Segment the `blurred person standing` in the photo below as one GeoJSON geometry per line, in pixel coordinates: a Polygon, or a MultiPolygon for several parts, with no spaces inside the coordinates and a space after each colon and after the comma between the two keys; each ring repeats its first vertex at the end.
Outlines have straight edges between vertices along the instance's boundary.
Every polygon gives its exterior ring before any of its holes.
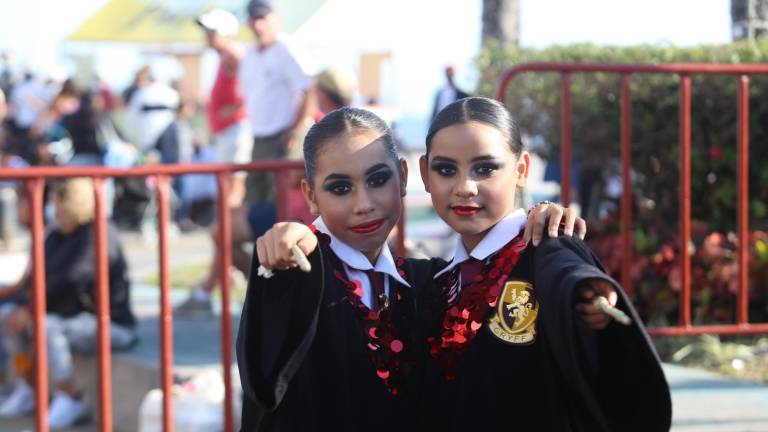
{"type": "MultiPolygon", "coordinates": [[[[270,202],[255,202],[232,208],[230,213],[231,227],[231,243],[232,265],[246,277],[250,274],[251,256],[244,249],[245,244],[254,241],[277,221],[277,212],[275,204],[270,202]]],[[[350,104],[357,87],[357,82],[352,73],[338,67],[329,67],[316,76],[314,85],[316,106],[311,111],[317,113],[314,119],[319,120],[326,113],[350,104]]],[[[209,272],[199,283],[192,288],[189,298],[178,305],[175,309],[176,314],[187,317],[210,317],[213,313],[211,294],[220,279],[220,261],[222,254],[219,248],[219,233],[218,226],[214,225],[210,231],[215,251],[209,272]]],[[[315,220],[310,212],[300,187],[301,180],[304,176],[304,171],[290,171],[287,177],[288,190],[280,192],[286,196],[286,217],[291,220],[298,220],[308,224],[315,220]]],[[[303,145],[296,145],[287,155],[290,159],[303,160],[303,145]]]]}
{"type": "Polygon", "coordinates": [[[67,130],[72,140],[73,156],[68,165],[103,165],[106,144],[100,135],[99,130],[102,119],[101,99],[99,95],[90,91],[84,91],[80,97],[77,110],[70,114],[64,116],[61,121],[62,127],[67,130]]]}
{"type": "Polygon", "coordinates": [[[2,126],[4,124],[5,118],[8,112],[8,108],[7,104],[4,90],[0,88],[0,147],[2,144],[4,129],[2,126]]]}
{"type": "MultiPolygon", "coordinates": [[[[212,134],[212,140],[219,162],[230,163],[249,163],[252,156],[253,139],[238,81],[238,71],[240,63],[245,54],[245,50],[235,39],[240,26],[236,17],[231,13],[222,9],[214,9],[199,16],[196,21],[205,33],[207,45],[218,53],[220,60],[216,77],[211,92],[207,110],[208,127],[212,134]]],[[[240,205],[245,197],[247,172],[234,173],[228,202],[233,207],[240,205]]]]}
{"type": "Polygon", "coordinates": [[[131,119],[131,125],[136,128],[135,141],[143,153],[156,148],[160,137],[175,120],[180,103],[179,93],[170,86],[158,79],[152,72],[149,77],[150,83],[137,89],[130,99],[129,112],[131,119]]]}
{"type": "Polygon", "coordinates": [[[111,86],[100,74],[96,73],[96,82],[94,88],[103,102],[103,111],[106,113],[111,113],[118,108],[119,102],[111,86]]]}
{"type": "Polygon", "coordinates": [[[0,155],[2,155],[2,151],[5,147],[6,143],[6,127],[5,120],[8,110],[8,108],[4,91],[0,88],[0,155]]]}
{"type": "Polygon", "coordinates": [[[445,67],[444,73],[445,73],[446,82],[443,87],[440,88],[436,94],[434,102],[431,120],[434,120],[438,112],[451,103],[457,100],[471,96],[469,94],[463,91],[456,86],[454,80],[455,71],[454,67],[449,65],[445,67]]]}
{"type": "MultiPolygon", "coordinates": [[[[202,227],[207,227],[211,225],[215,216],[216,208],[217,185],[216,176],[212,174],[187,174],[180,177],[180,184],[179,205],[175,217],[181,231],[190,231],[202,227]]],[[[209,146],[199,137],[193,137],[191,151],[187,163],[194,164],[217,163],[217,156],[215,150],[209,146]]]]}
{"type": "Polygon", "coordinates": [[[136,93],[140,89],[149,85],[152,81],[150,75],[150,68],[148,65],[144,65],[135,73],[131,84],[123,91],[122,96],[123,102],[126,106],[130,105],[133,97],[136,93]]]}
{"type": "Polygon", "coordinates": [[[57,135],[56,129],[62,126],[62,122],[64,118],[75,113],[80,109],[81,95],[80,89],[73,79],[67,78],[62,84],[58,91],[53,97],[47,109],[41,116],[33,127],[35,134],[44,136],[57,135]]]}
{"type": "Polygon", "coordinates": [[[14,87],[9,97],[12,119],[11,124],[12,134],[14,141],[13,151],[25,158],[28,162],[33,163],[36,158],[36,150],[32,144],[30,133],[32,128],[41,118],[48,108],[47,98],[48,93],[45,87],[38,82],[34,74],[29,71],[24,74],[23,80],[14,87]]]}
{"type": "Polygon", "coordinates": [[[51,122],[57,122],[64,116],[69,115],[77,111],[80,105],[81,90],[73,78],[66,78],[62,83],[53,97],[49,106],[47,117],[51,117],[51,122]]]}
{"type": "MultiPolygon", "coordinates": [[[[2,68],[0,71],[0,91],[9,96],[16,82],[16,78],[14,71],[10,54],[8,52],[4,52],[0,55],[0,59],[2,62],[2,68]]],[[[2,119],[1,115],[0,119],[2,119]]]]}
{"type": "Polygon", "coordinates": [[[185,98],[180,100],[173,119],[158,138],[152,150],[158,152],[159,156],[159,162],[165,164],[189,163],[193,152],[195,133],[189,120],[194,116],[198,109],[197,103],[190,99],[185,98]]]}
{"type": "MultiPolygon", "coordinates": [[[[157,152],[159,156],[159,162],[165,164],[173,164],[180,163],[185,164],[194,162],[194,157],[196,153],[196,147],[200,147],[199,136],[194,129],[191,123],[191,119],[198,110],[198,105],[194,100],[183,98],[180,103],[176,116],[172,122],[159,137],[156,145],[152,152],[157,152]]],[[[191,193],[193,197],[195,191],[186,191],[184,179],[190,174],[174,177],[171,182],[173,193],[172,199],[174,211],[173,219],[178,223],[187,219],[187,206],[183,199],[191,193]]],[[[201,177],[209,179],[215,189],[216,185],[214,176],[210,174],[200,174],[201,177]]]]}
{"type": "MultiPolygon", "coordinates": [[[[256,44],[248,49],[240,65],[239,72],[240,91],[244,98],[253,137],[252,160],[283,158],[296,141],[295,136],[303,127],[304,121],[312,113],[312,81],[307,57],[294,43],[288,43],[286,37],[278,32],[278,17],[269,0],[250,0],[247,6],[248,25],[256,40],[256,44]]],[[[274,196],[274,177],[273,173],[252,172],[248,174],[246,199],[249,203],[273,201],[274,196]]]]}

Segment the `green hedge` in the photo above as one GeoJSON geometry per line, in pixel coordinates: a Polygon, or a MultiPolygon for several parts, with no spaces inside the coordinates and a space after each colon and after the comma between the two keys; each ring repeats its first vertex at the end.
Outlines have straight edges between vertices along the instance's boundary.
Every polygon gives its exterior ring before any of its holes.
{"type": "MultiPolygon", "coordinates": [[[[632,232],[634,251],[631,274],[635,303],[645,320],[660,325],[677,323],[677,300],[680,287],[678,209],[679,195],[678,76],[668,75],[637,75],[632,77],[632,150],[634,213],[632,232]]],[[[692,238],[694,246],[692,253],[693,323],[734,322],[737,265],[736,212],[736,125],[737,77],[694,75],[692,79],[692,238]]],[[[478,93],[488,96],[494,96],[498,79],[504,70],[514,65],[531,62],[658,63],[683,62],[708,63],[768,63],[768,40],[754,45],[739,44],[687,48],[644,46],[619,48],[588,45],[558,46],[542,49],[520,49],[512,47],[490,46],[476,60],[482,73],[478,93]]],[[[579,162],[577,169],[597,170],[611,176],[619,173],[620,84],[618,76],[610,74],[573,74],[571,78],[572,130],[573,151],[579,162]]],[[[750,79],[750,277],[750,320],[768,321],[768,213],[768,76],[755,76],[750,79]]],[[[555,155],[560,143],[560,78],[558,73],[525,73],[515,78],[508,89],[507,100],[530,144],[555,155]]],[[[612,275],[619,277],[622,261],[618,202],[604,197],[601,218],[589,221],[590,243],[612,275]]]]}
{"type": "MultiPolygon", "coordinates": [[[[705,220],[713,230],[735,229],[735,205],[736,111],[737,77],[694,75],[692,81],[692,176],[693,216],[705,220]]],[[[649,199],[658,210],[659,216],[673,225],[677,216],[678,186],[678,77],[668,75],[635,75],[632,80],[632,148],[633,168],[639,175],[634,188],[638,196],[649,199]]],[[[768,40],[757,44],[740,43],[727,45],[684,48],[651,46],[619,47],[599,47],[587,44],[531,49],[491,45],[480,54],[477,61],[481,73],[478,94],[494,96],[498,78],[505,69],[522,63],[535,62],[667,63],[672,62],[721,63],[768,63],[768,40]]],[[[572,139],[575,153],[584,167],[598,166],[616,172],[619,155],[620,100],[618,76],[611,74],[574,74],[571,79],[572,139]]],[[[548,150],[557,150],[560,138],[560,79],[558,73],[525,73],[513,79],[508,92],[508,106],[518,118],[524,131],[533,142],[548,150]]],[[[754,76],[750,83],[750,206],[752,228],[768,229],[768,158],[765,151],[768,132],[768,90],[768,77],[754,76]]]]}

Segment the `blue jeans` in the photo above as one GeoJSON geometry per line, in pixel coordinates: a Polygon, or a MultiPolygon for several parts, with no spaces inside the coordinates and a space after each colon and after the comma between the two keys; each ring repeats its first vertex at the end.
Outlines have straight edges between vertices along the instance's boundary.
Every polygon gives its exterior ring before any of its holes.
{"type": "MultiPolygon", "coordinates": [[[[95,351],[97,343],[97,318],[93,313],[83,312],[75,316],[66,318],[53,314],[47,314],[46,319],[46,330],[49,371],[54,382],[61,382],[71,379],[73,375],[73,352],[90,354],[95,351]]],[[[112,349],[118,350],[128,348],[133,345],[137,337],[133,328],[111,323],[111,341],[112,349]]],[[[21,334],[14,337],[6,337],[5,344],[9,352],[20,352],[28,346],[29,341],[21,334]]]]}

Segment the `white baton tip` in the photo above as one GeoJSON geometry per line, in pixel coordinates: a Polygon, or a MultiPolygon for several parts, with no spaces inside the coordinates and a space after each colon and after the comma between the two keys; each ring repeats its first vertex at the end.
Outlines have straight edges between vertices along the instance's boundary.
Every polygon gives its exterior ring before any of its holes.
{"type": "Polygon", "coordinates": [[[631,319],[622,311],[616,308],[611,306],[606,298],[602,296],[598,296],[594,298],[592,303],[596,307],[602,312],[610,316],[615,320],[620,323],[624,325],[631,325],[631,319]]]}
{"type": "Polygon", "coordinates": [[[291,248],[294,260],[298,263],[299,267],[302,271],[307,273],[311,271],[311,265],[308,259],[297,245],[293,245],[291,248]]]}

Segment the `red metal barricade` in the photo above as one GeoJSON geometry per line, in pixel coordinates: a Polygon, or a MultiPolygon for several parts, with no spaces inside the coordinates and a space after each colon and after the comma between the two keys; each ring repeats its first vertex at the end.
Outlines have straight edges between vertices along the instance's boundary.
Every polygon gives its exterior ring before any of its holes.
{"type": "Polygon", "coordinates": [[[630,82],[633,74],[674,74],[680,77],[679,137],[680,141],[680,183],[681,187],[680,206],[681,251],[687,251],[691,238],[691,175],[690,166],[691,144],[691,75],[698,74],[732,75],[739,79],[737,132],[738,136],[737,176],[738,192],[737,212],[739,287],[737,295],[737,320],[736,324],[693,326],[691,322],[691,266],[689,253],[681,253],[681,270],[680,321],[678,326],[648,329],[650,334],[657,337],[708,334],[734,335],[739,334],[768,333],[768,323],[748,323],[748,235],[749,113],[749,75],[768,75],[768,64],[694,64],[676,63],[652,65],[642,64],[537,63],[530,63],[516,66],[505,71],[500,79],[496,95],[497,99],[504,102],[510,82],[519,74],[533,72],[555,72],[561,75],[561,167],[562,171],[561,194],[563,205],[567,206],[570,200],[571,127],[570,78],[573,73],[611,73],[621,75],[621,126],[620,133],[623,189],[621,201],[622,245],[623,257],[621,282],[626,290],[631,293],[629,271],[632,255],[630,228],[632,221],[632,202],[630,182],[631,155],[631,101],[630,82]]]}
{"type": "MultiPolygon", "coordinates": [[[[36,431],[48,432],[47,417],[48,386],[45,335],[45,283],[43,239],[43,192],[45,180],[74,177],[93,177],[96,207],[95,228],[96,291],[97,303],[100,431],[112,431],[111,351],[106,222],[103,183],[108,178],[157,176],[157,180],[160,287],[161,294],[160,337],[161,385],[163,392],[163,423],[165,431],[173,431],[173,416],[170,392],[172,381],[172,313],[170,301],[170,282],[168,237],[170,178],[176,175],[214,173],[218,181],[219,250],[222,255],[220,276],[222,298],[221,337],[223,373],[226,392],[224,408],[224,431],[233,431],[231,367],[232,353],[229,268],[231,264],[231,225],[226,198],[230,187],[230,174],[235,171],[275,171],[278,190],[285,186],[285,171],[304,168],[301,161],[261,161],[240,165],[206,164],[145,166],[127,170],[101,167],[35,167],[23,169],[0,169],[0,180],[16,179],[24,181],[29,198],[32,251],[32,266],[36,392],[36,431]]],[[[621,75],[621,151],[623,184],[629,185],[631,132],[630,83],[632,74],[677,74],[680,78],[680,113],[681,195],[680,200],[681,248],[685,251],[690,240],[690,165],[691,131],[690,108],[692,74],[723,74],[737,76],[740,80],[738,96],[738,203],[739,281],[737,323],[729,325],[695,326],[691,325],[690,255],[681,253],[682,281],[679,326],[649,329],[653,336],[693,335],[706,333],[741,334],[768,332],[768,324],[749,324],[747,311],[748,267],[748,200],[747,177],[749,168],[748,153],[749,138],[748,103],[749,75],[768,74],[768,65],[672,64],[659,65],[532,63],[510,68],[502,76],[496,97],[504,102],[507,87],[514,77],[524,72],[557,72],[561,74],[562,88],[562,185],[562,199],[565,206],[569,203],[571,145],[570,124],[570,76],[574,73],[615,73],[621,75]]],[[[626,257],[631,257],[630,227],[632,220],[630,187],[624,187],[621,204],[622,224],[622,247],[626,257]]],[[[276,200],[278,219],[284,219],[286,206],[285,195],[277,193],[276,200]]],[[[622,268],[622,283],[629,291],[629,259],[625,259],[622,268]]],[[[398,254],[404,255],[404,219],[400,218],[398,254]]]]}
{"type": "MultiPolygon", "coordinates": [[[[221,256],[220,280],[222,305],[221,324],[221,351],[225,392],[224,415],[224,430],[230,432],[235,429],[232,408],[232,386],[230,370],[232,362],[232,340],[229,269],[231,265],[231,222],[227,201],[231,173],[238,170],[253,171],[275,171],[277,175],[277,188],[285,187],[285,173],[290,170],[303,169],[303,161],[260,161],[241,165],[206,164],[184,165],[160,165],[121,169],[98,167],[36,167],[21,169],[0,169],[0,180],[23,180],[29,197],[31,242],[35,361],[34,368],[36,387],[36,431],[48,432],[47,413],[49,391],[48,386],[45,323],[46,312],[44,248],[43,191],[46,180],[74,177],[88,177],[94,179],[95,209],[95,281],[97,305],[98,335],[99,425],[101,431],[111,431],[113,427],[112,408],[109,278],[107,256],[107,225],[103,185],[106,178],[155,176],[158,208],[159,261],[160,277],[160,341],[161,387],[163,391],[163,431],[173,431],[173,416],[171,398],[173,352],[168,235],[170,178],[177,175],[211,173],[216,175],[218,184],[217,208],[219,220],[219,252],[221,256]]],[[[285,194],[277,193],[276,200],[278,220],[283,219],[286,213],[285,194]]],[[[403,252],[401,238],[399,252],[403,252]]]]}

